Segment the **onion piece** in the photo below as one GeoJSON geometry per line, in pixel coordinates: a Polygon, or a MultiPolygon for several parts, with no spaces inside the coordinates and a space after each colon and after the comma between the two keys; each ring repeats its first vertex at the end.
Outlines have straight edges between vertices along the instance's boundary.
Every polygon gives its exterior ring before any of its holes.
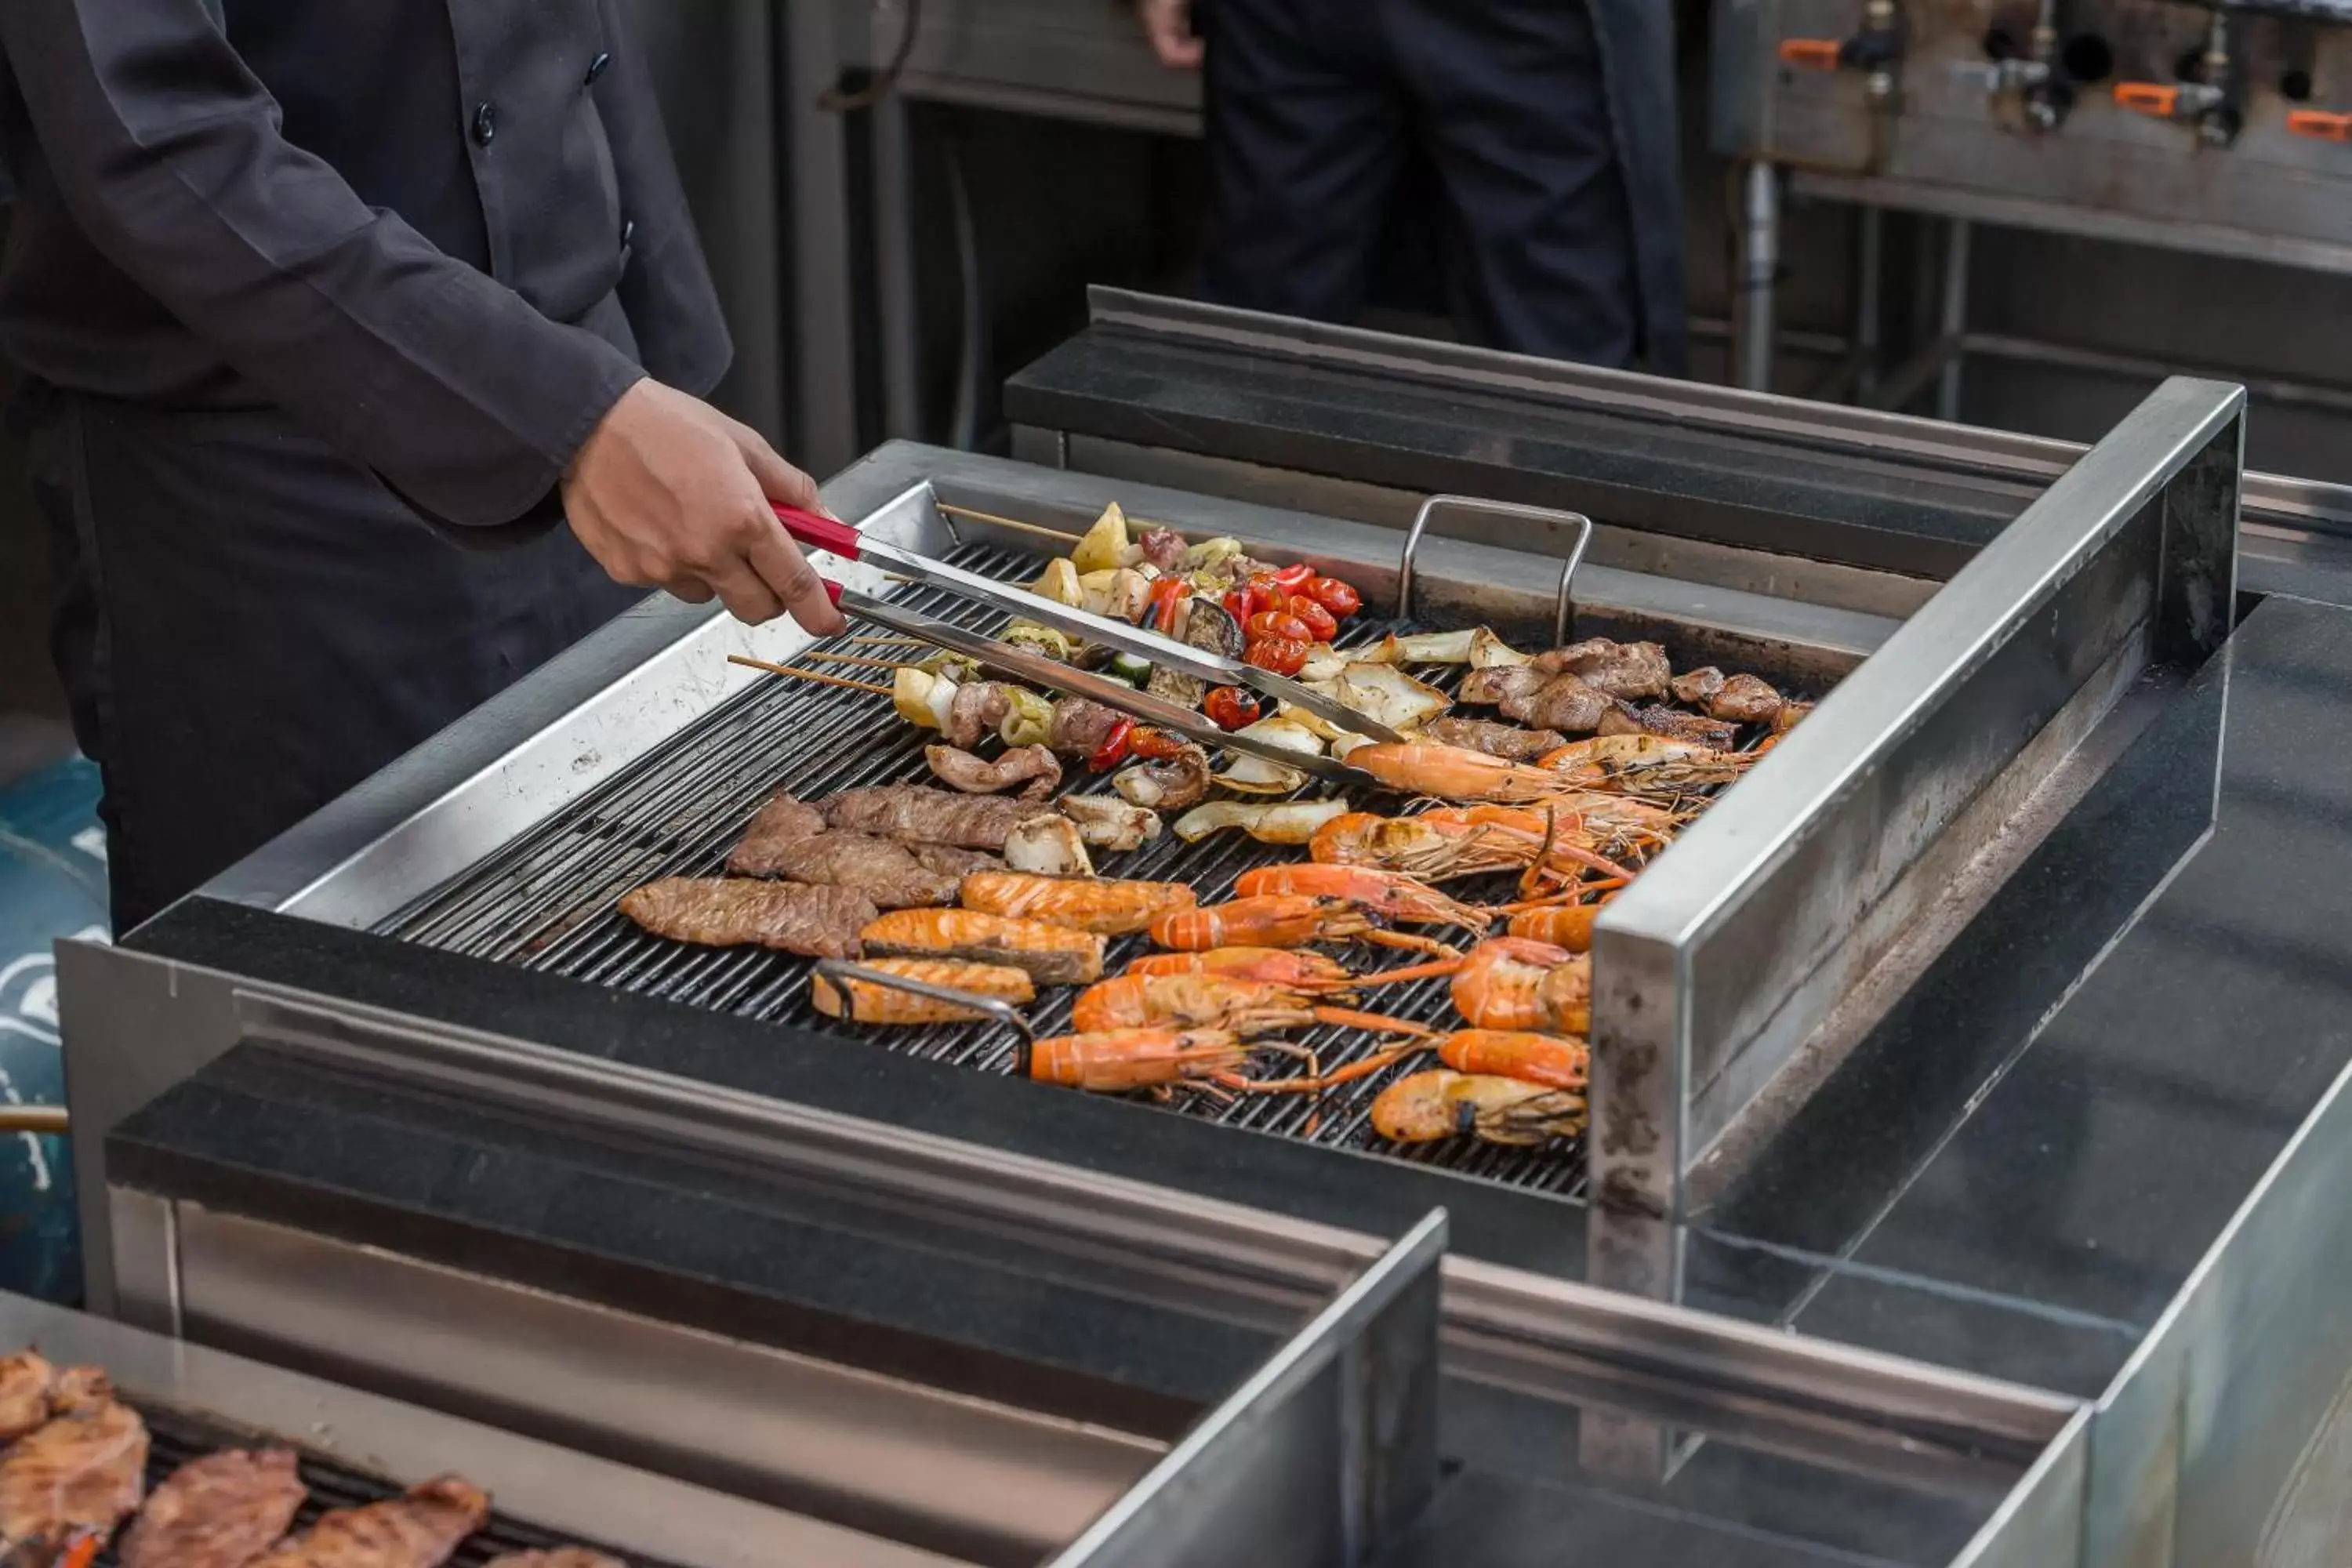
{"type": "Polygon", "coordinates": [[[1307,844],[1321,826],[1351,809],[1344,797],[1316,801],[1251,802],[1225,800],[1208,803],[1186,814],[1173,825],[1173,830],[1184,842],[1192,843],[1223,829],[1241,828],[1259,842],[1292,846],[1307,844]]]}
{"type": "Polygon", "coordinates": [[[1328,644],[1318,643],[1311,646],[1307,659],[1294,679],[1310,684],[1337,678],[1353,655],[1340,652],[1328,644]]]}
{"type": "Polygon", "coordinates": [[[1462,631],[1388,636],[1376,647],[1355,654],[1359,661],[1394,665],[1417,664],[1465,664],[1475,668],[1529,663],[1529,656],[1517,651],[1486,626],[1462,631]]]}

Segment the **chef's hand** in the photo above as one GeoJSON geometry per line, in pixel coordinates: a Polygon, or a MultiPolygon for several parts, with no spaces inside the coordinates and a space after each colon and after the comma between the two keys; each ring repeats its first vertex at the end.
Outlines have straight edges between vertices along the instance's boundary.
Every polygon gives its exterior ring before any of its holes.
{"type": "Polygon", "coordinates": [[[757,433],[692,396],[648,378],[639,381],[615,403],[562,474],[562,498],[570,524],[589,553],[616,582],[660,588],[690,604],[719,598],[730,613],[748,625],[764,623],[785,612],[814,635],[830,635],[845,626],[818,576],[774,516],[771,501],[809,510],[822,508],[814,481],[777,455],[757,433]]]}
{"type": "Polygon", "coordinates": [[[1138,13],[1160,62],[1170,68],[1198,69],[1203,59],[1203,45],[1192,26],[1192,0],[1137,0],[1138,13]]]}

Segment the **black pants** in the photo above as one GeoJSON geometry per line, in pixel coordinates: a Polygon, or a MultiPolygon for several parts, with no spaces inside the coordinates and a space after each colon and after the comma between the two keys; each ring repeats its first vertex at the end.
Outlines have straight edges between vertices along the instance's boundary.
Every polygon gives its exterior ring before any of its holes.
{"type": "Polygon", "coordinates": [[[481,702],[640,596],[608,582],[564,529],[503,551],[463,550],[431,531],[382,483],[276,413],[170,414],[53,395],[22,415],[37,499],[50,525],[61,585],[54,647],[81,746],[102,768],[114,930],[125,932],[481,702]]]}
{"type": "Polygon", "coordinates": [[[1492,347],[1612,366],[1632,364],[1643,352],[1631,212],[1610,121],[1599,49],[1583,0],[1198,0],[1207,46],[1204,89],[1212,212],[1202,291],[1219,303],[1333,321],[1350,321],[1364,304],[1384,216],[1415,143],[1426,149],[1445,199],[1423,219],[1438,226],[1453,315],[1465,338],[1492,347]]]}

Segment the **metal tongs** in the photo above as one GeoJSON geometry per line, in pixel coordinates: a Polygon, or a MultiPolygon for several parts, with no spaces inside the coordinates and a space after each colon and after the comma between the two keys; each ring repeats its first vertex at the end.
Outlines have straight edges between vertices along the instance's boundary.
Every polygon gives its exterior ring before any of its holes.
{"type": "MultiPolygon", "coordinates": [[[[849,560],[872,562],[899,574],[1067,634],[1214,684],[1245,686],[1370,740],[1402,743],[1402,736],[1373,718],[1289,678],[1118,620],[1072,607],[871,538],[836,520],[778,505],[773,510],[798,542],[849,560]]],[[[1208,746],[1244,752],[1336,784],[1362,786],[1375,783],[1367,773],[1329,757],[1292,751],[1222,729],[1192,710],[1042,654],[881,601],[827,579],[827,594],[845,613],[974,658],[1045,688],[1093,700],[1208,746]]]]}

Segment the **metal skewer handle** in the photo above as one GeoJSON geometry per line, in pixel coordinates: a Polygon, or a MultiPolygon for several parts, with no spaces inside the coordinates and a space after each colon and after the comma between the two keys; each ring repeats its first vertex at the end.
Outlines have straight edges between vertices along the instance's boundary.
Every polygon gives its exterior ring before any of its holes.
{"type": "Polygon", "coordinates": [[[1573,527],[1577,537],[1566,560],[1556,592],[1554,646],[1566,645],[1570,626],[1572,581],[1587,550],[1594,526],[1590,517],[1582,513],[1455,495],[1433,495],[1423,503],[1406,534],[1398,568],[1398,617],[1408,622],[1413,618],[1413,595],[1417,553],[1426,530],[1436,514],[1451,511],[1486,517],[1573,527]]]}

